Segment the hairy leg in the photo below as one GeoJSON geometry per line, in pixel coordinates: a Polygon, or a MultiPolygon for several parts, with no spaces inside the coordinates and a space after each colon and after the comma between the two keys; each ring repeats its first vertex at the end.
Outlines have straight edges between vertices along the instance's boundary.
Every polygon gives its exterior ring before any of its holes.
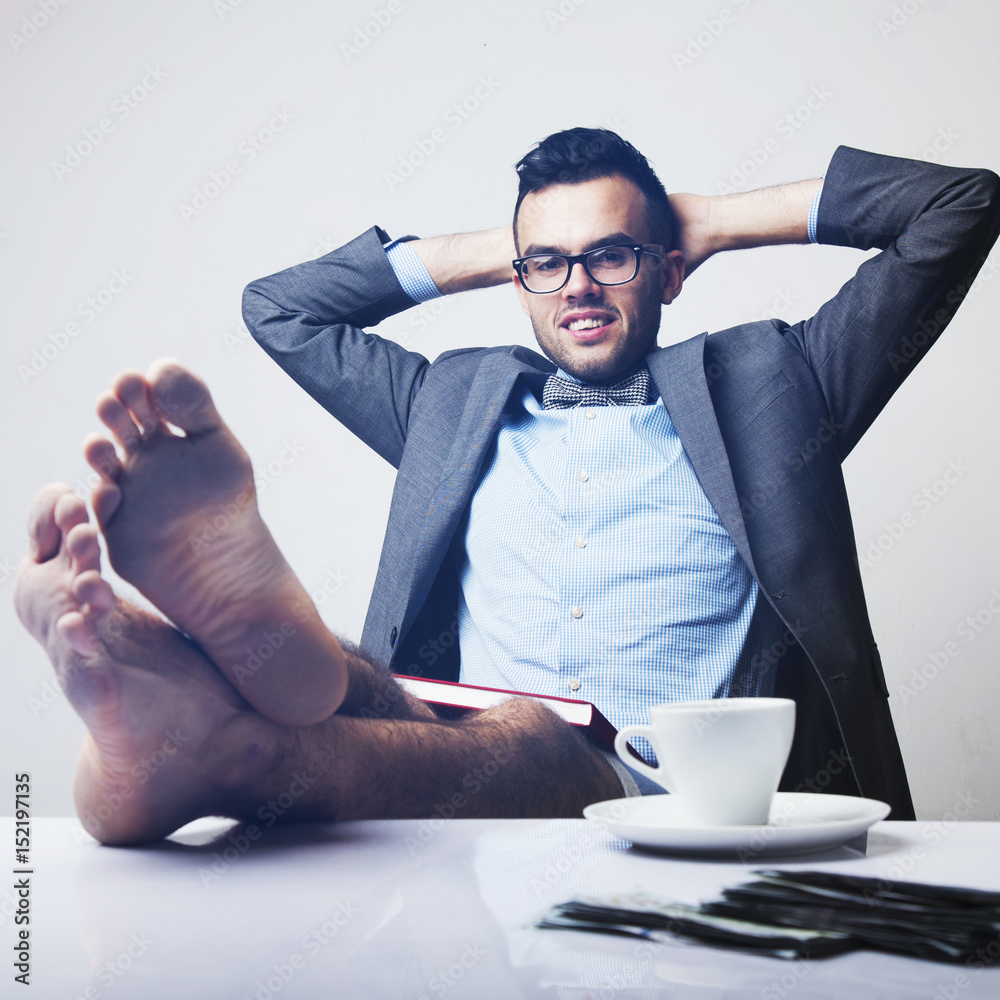
{"type": "Polygon", "coordinates": [[[104,843],[131,844],[155,839],[202,815],[223,815],[264,825],[279,820],[477,816],[578,816],[585,803],[621,794],[617,778],[602,757],[562,720],[533,702],[517,700],[453,723],[439,720],[428,707],[405,694],[386,671],[347,649],[350,677],[341,712],[311,726],[282,725],[262,716],[224,679],[196,644],[165,622],[120,601],[100,575],[98,539],[81,502],[63,485],[47,486],[35,499],[29,525],[29,551],[19,570],[14,600],[23,623],[48,652],[66,696],[88,727],[73,786],[77,809],[85,828],[104,843]]]}
{"type": "Polygon", "coordinates": [[[336,711],[345,696],[348,669],[342,648],[323,623],[311,599],[280,552],[258,511],[250,459],[218,414],[208,390],[198,378],[172,361],[159,361],[146,374],[123,372],[98,400],[97,411],[119,445],[94,435],[85,442],[85,456],[103,478],[93,493],[94,510],[114,568],[203,649],[235,687],[262,714],[277,721],[295,724],[314,723],[336,711]]]}

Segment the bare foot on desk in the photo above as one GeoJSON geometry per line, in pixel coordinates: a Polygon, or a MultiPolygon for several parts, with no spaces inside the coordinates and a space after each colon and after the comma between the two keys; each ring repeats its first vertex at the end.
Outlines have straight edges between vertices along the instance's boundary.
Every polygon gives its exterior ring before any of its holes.
{"type": "Polygon", "coordinates": [[[289,724],[311,724],[330,716],[343,701],[348,681],[345,655],[281,553],[259,515],[250,459],[221,419],[204,384],[178,364],[166,360],[155,363],[145,377],[137,372],[123,372],[98,400],[97,411],[124,455],[120,459],[112,442],[94,435],[85,444],[85,456],[103,478],[93,492],[93,505],[114,568],[199,645],[245,698],[266,717],[289,724]],[[184,433],[178,435],[167,426],[168,421],[184,433]]]}
{"type": "Polygon", "coordinates": [[[252,710],[195,645],[165,622],[117,599],[100,575],[98,538],[82,503],[64,484],[45,487],[34,500],[29,527],[29,552],[20,566],[14,600],[20,619],[47,651],[65,695],[90,730],[79,755],[73,793],[81,822],[90,833],[105,843],[128,844],[163,837],[193,818],[222,812],[242,800],[266,770],[279,738],[276,726],[252,710]]]}

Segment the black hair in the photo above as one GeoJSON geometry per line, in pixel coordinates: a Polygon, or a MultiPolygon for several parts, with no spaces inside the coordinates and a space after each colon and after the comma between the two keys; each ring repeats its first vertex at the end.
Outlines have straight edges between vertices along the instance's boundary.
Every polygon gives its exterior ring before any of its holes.
{"type": "Polygon", "coordinates": [[[605,177],[620,175],[633,182],[645,196],[650,210],[651,229],[657,242],[664,244],[668,250],[676,248],[677,225],[664,187],[646,158],[630,143],[614,132],[603,128],[577,127],[552,134],[537,144],[515,166],[519,179],[518,194],[513,217],[515,232],[521,203],[526,195],[554,184],[572,184],[605,177]]]}

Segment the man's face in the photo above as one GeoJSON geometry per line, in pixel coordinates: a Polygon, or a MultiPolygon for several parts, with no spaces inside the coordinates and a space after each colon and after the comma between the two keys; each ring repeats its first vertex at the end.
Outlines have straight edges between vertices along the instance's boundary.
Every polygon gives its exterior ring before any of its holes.
{"type": "MultiPolygon", "coordinates": [[[[661,260],[643,253],[637,277],[624,285],[602,286],[592,279],[580,263],[573,267],[567,284],[558,291],[541,294],[528,293],[515,272],[514,281],[524,311],[530,317],[537,341],[547,357],[572,376],[588,382],[609,381],[630,371],[654,348],[660,320],[661,304],[669,304],[680,291],[683,278],[683,260],[679,250],[668,253],[662,245],[651,248],[666,256],[661,260]]],[[[632,182],[618,175],[572,184],[555,184],[524,197],[516,220],[520,254],[553,253],[576,255],[602,246],[653,244],[647,200],[632,182]]]]}

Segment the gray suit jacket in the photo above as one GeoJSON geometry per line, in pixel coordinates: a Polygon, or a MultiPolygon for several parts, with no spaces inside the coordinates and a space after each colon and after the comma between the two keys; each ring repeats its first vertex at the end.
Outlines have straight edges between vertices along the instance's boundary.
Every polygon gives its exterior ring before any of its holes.
{"type": "MultiPolygon", "coordinates": [[[[887,702],[888,692],[866,609],[841,463],[953,315],[1000,231],[1000,177],[989,171],[956,169],[840,147],[830,163],[819,205],[819,242],[880,251],[815,316],[792,326],[780,320],[749,323],[655,351],[648,358],[650,371],[699,480],[762,591],[758,614],[779,616],[787,630],[772,652],[778,661],[778,691],[798,701],[796,740],[782,786],[862,794],[888,801],[900,820],[914,814],[887,702]]],[[[433,362],[362,330],[414,304],[399,286],[380,246],[387,235],[375,227],[337,251],[248,285],[243,314],[251,332],[271,357],[331,413],[398,469],[388,526],[361,647],[399,673],[457,679],[457,577],[451,549],[509,396],[518,378],[539,386],[554,366],[536,352],[517,346],[447,352],[433,362]]]]}

